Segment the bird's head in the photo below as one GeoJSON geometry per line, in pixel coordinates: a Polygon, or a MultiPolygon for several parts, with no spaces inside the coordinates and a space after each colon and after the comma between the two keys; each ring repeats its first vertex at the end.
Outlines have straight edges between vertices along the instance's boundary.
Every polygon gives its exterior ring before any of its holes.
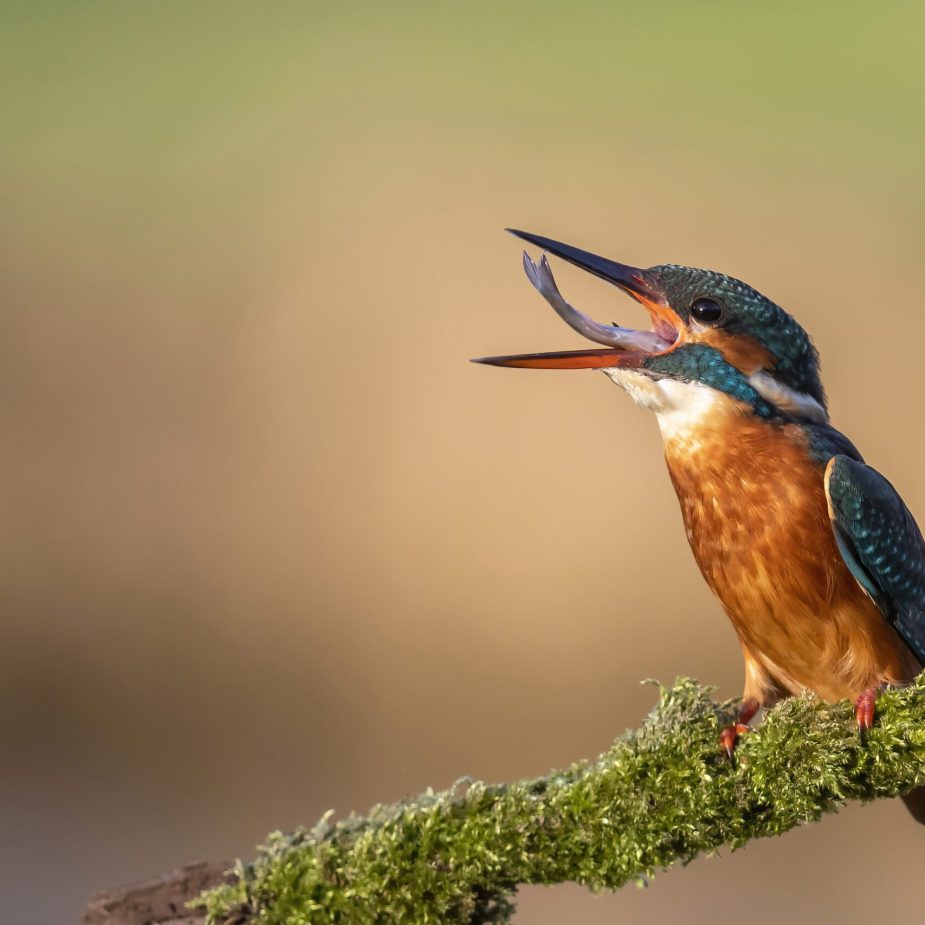
{"type": "Polygon", "coordinates": [[[668,264],[642,269],[621,264],[555,241],[518,231],[511,233],[619,287],[646,308],[653,324],[649,332],[598,323],[569,305],[559,293],[545,256],[536,264],[525,252],[524,267],[531,281],[562,318],[586,338],[603,345],[601,349],[479,358],[476,362],[508,367],[569,369],[600,368],[632,395],[637,403],[657,411],[671,410],[671,404],[690,400],[690,391],[707,388],[722,392],[762,417],[786,417],[820,422],[827,419],[825,398],[819,374],[818,354],[806,332],[786,311],[746,284],[717,272],[668,264]]]}

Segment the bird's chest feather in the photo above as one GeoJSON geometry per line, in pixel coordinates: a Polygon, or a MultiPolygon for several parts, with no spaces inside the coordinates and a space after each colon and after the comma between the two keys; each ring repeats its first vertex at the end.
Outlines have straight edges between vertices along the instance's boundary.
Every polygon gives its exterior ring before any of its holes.
{"type": "Polygon", "coordinates": [[[823,468],[811,458],[804,432],[796,425],[771,424],[719,402],[685,419],[660,419],[669,471],[679,499],[688,538],[701,571],[732,620],[748,657],[754,659],[779,689],[791,693],[805,687],[831,699],[848,696],[879,680],[898,680],[909,671],[904,648],[875,605],[860,588],[840,556],[830,524],[824,490],[823,468]]]}

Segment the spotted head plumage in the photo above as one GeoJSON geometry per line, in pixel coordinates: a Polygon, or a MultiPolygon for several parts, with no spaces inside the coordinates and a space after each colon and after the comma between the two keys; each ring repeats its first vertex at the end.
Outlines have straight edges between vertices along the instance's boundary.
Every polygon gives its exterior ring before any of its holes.
{"type": "MultiPolygon", "coordinates": [[[[820,376],[819,355],[809,335],[793,317],[776,303],[746,283],[719,272],[669,264],[654,267],[647,271],[663,291],[667,301],[691,331],[716,331],[712,339],[721,349],[723,341],[745,343],[750,340],[767,354],[765,372],[787,389],[812,397],[824,410],[826,399],[820,376]],[[697,316],[714,307],[714,311],[703,318],[697,316]]],[[[750,375],[758,370],[742,370],[750,375]]]]}

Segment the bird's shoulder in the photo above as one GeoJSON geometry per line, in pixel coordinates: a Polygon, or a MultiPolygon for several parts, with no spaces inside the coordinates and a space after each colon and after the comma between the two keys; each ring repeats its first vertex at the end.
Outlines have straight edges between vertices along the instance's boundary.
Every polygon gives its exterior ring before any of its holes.
{"type": "Polygon", "coordinates": [[[859,450],[847,436],[828,423],[811,423],[807,422],[797,425],[805,440],[810,457],[820,467],[825,468],[831,459],[836,456],[842,456],[860,463],[865,462],[859,450]]]}

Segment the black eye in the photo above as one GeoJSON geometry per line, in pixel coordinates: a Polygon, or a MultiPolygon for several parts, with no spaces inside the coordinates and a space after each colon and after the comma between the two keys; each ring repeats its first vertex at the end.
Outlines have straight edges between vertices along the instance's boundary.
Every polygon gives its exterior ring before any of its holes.
{"type": "Polygon", "coordinates": [[[724,313],[722,305],[713,299],[705,297],[696,299],[692,304],[690,310],[693,318],[699,322],[706,324],[714,324],[721,320],[724,313]]]}

